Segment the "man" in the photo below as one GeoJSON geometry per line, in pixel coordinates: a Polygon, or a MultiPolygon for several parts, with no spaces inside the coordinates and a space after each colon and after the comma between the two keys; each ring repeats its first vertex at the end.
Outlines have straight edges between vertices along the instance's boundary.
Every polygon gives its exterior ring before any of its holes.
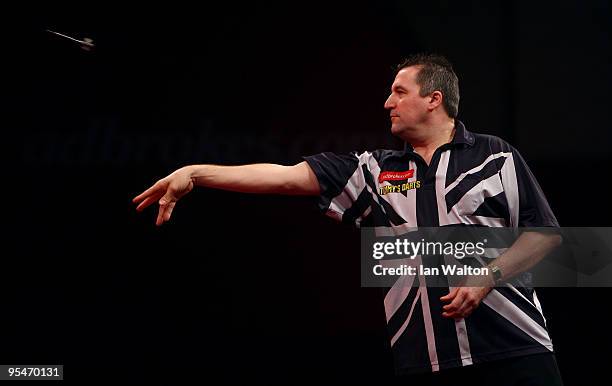
{"type": "MultiPolygon", "coordinates": [[[[467,225],[495,227],[557,227],[558,223],[534,177],[518,152],[498,137],[470,133],[457,118],[459,98],[458,80],[449,62],[443,57],[432,55],[414,55],[400,65],[384,107],[390,112],[391,132],[407,143],[402,151],[383,150],[345,155],[326,153],[305,157],[305,161],[293,166],[258,164],[238,166],[192,165],[181,168],[156,183],[134,199],[139,211],[154,203],[160,204],[156,224],[160,225],[169,220],[177,201],[196,185],[248,193],[270,193],[296,195],[320,195],[320,208],[337,220],[359,226],[371,226],[398,234],[410,228],[467,225]]],[[[492,275],[476,285],[444,288],[428,286],[424,279],[409,290],[393,287],[385,294],[385,308],[397,374],[411,377],[410,381],[460,384],[464,382],[488,384],[562,384],[540,305],[532,288],[508,285],[493,287],[531,267],[559,242],[558,236],[526,231],[507,251],[488,262],[492,275]],[[413,374],[428,373],[423,380],[413,374]]]]}

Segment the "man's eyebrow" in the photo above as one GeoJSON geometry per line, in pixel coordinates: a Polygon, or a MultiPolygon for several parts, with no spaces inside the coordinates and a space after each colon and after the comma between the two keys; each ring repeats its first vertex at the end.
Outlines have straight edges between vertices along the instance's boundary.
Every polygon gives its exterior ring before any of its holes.
{"type": "Polygon", "coordinates": [[[398,90],[402,91],[406,91],[406,90],[403,86],[399,85],[396,85],[392,87],[392,91],[396,91],[398,90]]]}

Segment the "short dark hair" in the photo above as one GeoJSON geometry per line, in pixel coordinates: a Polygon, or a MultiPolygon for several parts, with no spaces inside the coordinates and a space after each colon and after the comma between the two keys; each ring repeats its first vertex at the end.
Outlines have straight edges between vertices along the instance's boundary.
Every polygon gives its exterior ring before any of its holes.
{"type": "Polygon", "coordinates": [[[419,95],[423,97],[436,91],[440,91],[443,95],[443,106],[448,115],[452,118],[456,118],[458,114],[459,98],[460,100],[458,78],[454,71],[450,62],[444,57],[440,55],[419,53],[410,56],[397,66],[396,71],[397,72],[406,67],[417,66],[421,67],[416,78],[416,82],[420,87],[419,95]]]}

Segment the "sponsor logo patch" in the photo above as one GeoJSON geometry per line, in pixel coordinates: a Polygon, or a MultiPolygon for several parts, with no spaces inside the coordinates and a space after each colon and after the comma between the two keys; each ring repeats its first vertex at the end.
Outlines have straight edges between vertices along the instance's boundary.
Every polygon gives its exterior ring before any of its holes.
{"type": "Polygon", "coordinates": [[[396,181],[405,180],[413,177],[414,173],[414,169],[409,169],[411,170],[403,171],[388,171],[380,173],[378,180],[379,183],[383,183],[385,181],[396,181]]]}

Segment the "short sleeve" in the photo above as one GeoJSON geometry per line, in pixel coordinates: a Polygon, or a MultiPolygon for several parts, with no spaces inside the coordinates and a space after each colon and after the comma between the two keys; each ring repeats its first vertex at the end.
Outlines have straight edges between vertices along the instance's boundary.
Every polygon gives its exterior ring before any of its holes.
{"type": "Polygon", "coordinates": [[[367,211],[370,206],[371,195],[364,175],[371,153],[366,152],[360,155],[356,153],[344,154],[337,154],[328,152],[303,157],[317,177],[321,191],[318,204],[319,208],[329,216],[339,221],[359,226],[367,211]]]}
{"type": "Polygon", "coordinates": [[[518,227],[559,227],[558,222],[543,192],[534,175],[521,155],[516,149],[512,148],[511,151],[516,178],[516,192],[518,196],[518,227]]]}

